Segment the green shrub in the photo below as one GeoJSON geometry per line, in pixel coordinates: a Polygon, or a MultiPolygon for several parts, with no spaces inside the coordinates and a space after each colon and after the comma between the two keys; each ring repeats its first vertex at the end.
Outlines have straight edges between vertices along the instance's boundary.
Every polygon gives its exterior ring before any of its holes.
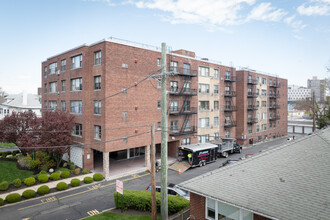
{"type": "Polygon", "coordinates": [[[24,184],[28,186],[30,186],[34,185],[36,181],[34,177],[28,177],[30,178],[26,178],[24,181],[24,184]]]}
{"type": "Polygon", "coordinates": [[[82,174],[86,174],[90,173],[90,171],[85,169],[83,169],[82,172],[82,174]]]}
{"type": "Polygon", "coordinates": [[[49,178],[47,174],[42,174],[38,176],[38,180],[41,184],[42,183],[48,182],[49,178]]]}
{"type": "Polygon", "coordinates": [[[75,170],[76,169],[76,165],[70,165],[70,170],[75,170]]]}
{"type": "Polygon", "coordinates": [[[31,156],[21,156],[18,158],[18,162],[20,166],[28,169],[33,169],[35,168],[41,163],[39,159],[35,159],[35,160],[31,158],[31,156]]]}
{"type": "Polygon", "coordinates": [[[55,180],[53,181],[58,180],[60,179],[60,174],[56,172],[54,174],[53,172],[50,176],[50,179],[55,180]]]}
{"type": "Polygon", "coordinates": [[[100,181],[104,179],[103,175],[99,173],[97,173],[93,175],[94,182],[95,181],[100,181]]]}
{"type": "Polygon", "coordinates": [[[75,175],[79,175],[81,171],[81,169],[80,168],[76,168],[75,170],[74,168],[74,173],[75,175]]]}
{"type": "Polygon", "coordinates": [[[89,184],[93,182],[93,178],[91,177],[85,177],[83,181],[84,181],[85,184],[89,184]]]}
{"type": "Polygon", "coordinates": [[[10,184],[6,181],[4,181],[0,183],[0,191],[4,191],[8,189],[9,185],[10,184]]]}
{"type": "Polygon", "coordinates": [[[14,150],[12,153],[13,156],[17,155],[19,152],[19,150],[14,150]]]}
{"type": "Polygon", "coordinates": [[[28,199],[34,197],[35,197],[36,193],[34,190],[25,190],[22,195],[24,198],[28,199]]]}
{"type": "Polygon", "coordinates": [[[0,199],[0,206],[3,206],[4,205],[4,201],[1,197],[0,199]]]}
{"type": "Polygon", "coordinates": [[[64,190],[66,190],[68,188],[68,184],[64,182],[61,182],[57,184],[56,188],[61,191],[64,190]]]}
{"type": "Polygon", "coordinates": [[[8,153],[9,152],[2,152],[1,158],[5,159],[7,157],[8,153]]]}
{"type": "Polygon", "coordinates": [[[70,175],[70,171],[64,171],[61,173],[61,177],[64,178],[68,178],[70,175]]]}
{"type": "Polygon", "coordinates": [[[37,191],[38,194],[41,195],[48,194],[50,190],[48,186],[46,185],[39,187],[37,191]]]}
{"type": "Polygon", "coordinates": [[[19,179],[15,179],[13,182],[13,185],[17,188],[19,188],[21,185],[21,179],[17,178],[19,179]]]}
{"type": "Polygon", "coordinates": [[[18,159],[17,158],[17,156],[10,156],[7,158],[14,160],[18,159]]]}
{"type": "MultiPolygon", "coordinates": [[[[149,191],[142,191],[124,190],[123,199],[123,209],[125,210],[129,209],[133,209],[141,211],[147,211],[151,212],[151,192],[149,191]]],[[[168,210],[169,214],[173,214],[178,212],[183,209],[189,207],[189,201],[184,198],[177,196],[173,196],[169,195],[168,198],[168,210]]],[[[121,208],[121,197],[119,200],[119,205],[118,203],[116,194],[118,193],[114,192],[114,197],[116,208],[121,208]]],[[[160,194],[158,191],[156,194],[157,205],[157,209],[159,212],[160,208],[160,194]]]]}
{"type": "Polygon", "coordinates": [[[15,203],[21,200],[21,196],[17,193],[13,193],[8,195],[7,194],[6,198],[5,198],[8,203],[15,203]]]}
{"type": "Polygon", "coordinates": [[[80,186],[80,182],[81,184],[80,180],[75,178],[76,179],[72,179],[71,182],[71,186],[74,187],[80,186]]]}
{"type": "Polygon", "coordinates": [[[47,174],[47,172],[43,170],[42,171],[41,170],[39,174],[47,174]]]}

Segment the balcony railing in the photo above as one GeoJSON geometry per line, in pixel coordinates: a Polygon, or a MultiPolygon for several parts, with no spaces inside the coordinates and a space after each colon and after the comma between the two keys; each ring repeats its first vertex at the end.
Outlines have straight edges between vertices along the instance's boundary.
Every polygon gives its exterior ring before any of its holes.
{"type": "Polygon", "coordinates": [[[280,87],[280,83],[278,82],[272,82],[274,83],[269,83],[269,87],[279,88],[280,87]]]}
{"type": "Polygon", "coordinates": [[[173,66],[169,68],[169,71],[176,75],[183,76],[196,77],[198,72],[197,70],[187,69],[189,68],[185,68],[173,67],[173,66]]]}
{"type": "Polygon", "coordinates": [[[229,121],[225,121],[224,126],[226,128],[236,127],[237,126],[236,121],[232,121],[230,119],[229,121]]]}
{"type": "Polygon", "coordinates": [[[250,98],[257,98],[258,96],[258,94],[256,93],[248,92],[247,97],[250,98]]]}
{"type": "Polygon", "coordinates": [[[271,106],[270,104],[269,109],[279,109],[280,107],[280,105],[274,104],[272,105],[271,106]]]}
{"type": "Polygon", "coordinates": [[[237,80],[237,76],[225,76],[225,77],[224,81],[227,82],[236,82],[237,80]]]}
{"type": "Polygon", "coordinates": [[[225,91],[225,92],[224,96],[227,97],[236,97],[236,92],[234,91],[225,91]]]}
{"type": "Polygon", "coordinates": [[[236,106],[230,105],[232,106],[225,106],[224,111],[226,112],[230,112],[237,111],[236,106]]]}
{"type": "Polygon", "coordinates": [[[250,79],[249,78],[247,83],[253,85],[257,85],[258,83],[258,81],[250,79]]]}
{"type": "Polygon", "coordinates": [[[169,114],[172,115],[182,115],[197,114],[197,109],[194,107],[189,107],[191,108],[185,107],[184,107],[180,109],[178,109],[180,108],[176,106],[174,107],[170,107],[169,110],[169,114]]]}
{"type": "Polygon", "coordinates": [[[280,119],[280,116],[279,115],[275,115],[274,117],[274,115],[268,119],[271,121],[278,120],[280,119]]]}
{"type": "Polygon", "coordinates": [[[280,97],[280,95],[278,94],[271,93],[273,94],[269,94],[269,98],[271,98],[275,99],[280,97]]]}
{"type": "Polygon", "coordinates": [[[169,135],[172,136],[179,136],[192,134],[197,133],[197,129],[196,126],[189,126],[191,127],[186,127],[180,130],[170,130],[169,135]]]}
{"type": "Polygon", "coordinates": [[[251,110],[256,110],[260,107],[259,106],[253,105],[248,105],[248,108],[246,109],[251,110]]]}
{"type": "Polygon", "coordinates": [[[257,118],[248,118],[247,123],[250,124],[254,124],[258,122],[257,118]]]}
{"type": "Polygon", "coordinates": [[[197,94],[197,89],[191,89],[183,88],[179,89],[175,87],[174,87],[170,89],[169,93],[170,95],[183,96],[196,96],[197,94]]]}

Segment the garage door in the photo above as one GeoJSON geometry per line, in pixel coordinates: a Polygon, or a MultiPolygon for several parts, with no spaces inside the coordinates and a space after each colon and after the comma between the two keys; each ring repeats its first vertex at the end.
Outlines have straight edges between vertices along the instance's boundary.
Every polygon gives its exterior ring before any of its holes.
{"type": "Polygon", "coordinates": [[[304,133],[307,134],[314,132],[312,131],[312,127],[304,127],[304,133]]]}
{"type": "Polygon", "coordinates": [[[302,133],[302,126],[295,126],[295,133],[302,133]]]}
{"type": "Polygon", "coordinates": [[[76,165],[81,168],[83,167],[83,148],[77,147],[71,147],[70,152],[70,160],[76,165]]]}
{"type": "Polygon", "coordinates": [[[288,125],[288,133],[293,133],[293,126],[292,125],[288,125]]]}

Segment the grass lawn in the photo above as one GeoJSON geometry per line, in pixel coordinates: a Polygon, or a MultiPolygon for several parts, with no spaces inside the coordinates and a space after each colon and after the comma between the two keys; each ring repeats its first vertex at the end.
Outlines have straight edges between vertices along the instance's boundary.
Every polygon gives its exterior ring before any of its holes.
{"type": "Polygon", "coordinates": [[[16,147],[17,146],[13,143],[8,143],[0,142],[0,148],[12,147],[16,147]]]}
{"type": "MultiPolygon", "coordinates": [[[[106,220],[110,219],[117,220],[151,220],[152,218],[151,216],[133,215],[117,214],[115,213],[106,212],[93,216],[85,218],[85,220],[106,220]]],[[[160,218],[156,218],[159,220],[160,220],[160,218]]]]}
{"type": "Polygon", "coordinates": [[[12,181],[18,178],[22,180],[28,177],[34,176],[32,171],[20,170],[16,168],[17,163],[12,161],[0,161],[0,182],[5,181],[9,181],[7,182],[12,183],[12,181]]]}

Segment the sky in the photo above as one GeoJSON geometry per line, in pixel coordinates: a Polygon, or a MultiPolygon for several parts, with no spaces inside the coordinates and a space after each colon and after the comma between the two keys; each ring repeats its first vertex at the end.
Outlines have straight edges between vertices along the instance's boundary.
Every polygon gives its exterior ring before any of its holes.
{"type": "Polygon", "coordinates": [[[307,80],[315,76],[319,78],[330,77],[330,73],[326,72],[326,66],[330,66],[330,0],[278,0],[274,1],[260,0],[128,0],[122,1],[108,0],[0,0],[0,87],[9,94],[18,93],[24,90],[30,93],[37,93],[37,88],[41,86],[41,62],[52,56],[85,43],[90,44],[109,37],[113,37],[160,47],[163,41],[174,50],[184,49],[196,52],[197,56],[219,61],[224,65],[231,65],[238,68],[244,67],[277,75],[288,80],[289,84],[306,86],[307,80]]]}

